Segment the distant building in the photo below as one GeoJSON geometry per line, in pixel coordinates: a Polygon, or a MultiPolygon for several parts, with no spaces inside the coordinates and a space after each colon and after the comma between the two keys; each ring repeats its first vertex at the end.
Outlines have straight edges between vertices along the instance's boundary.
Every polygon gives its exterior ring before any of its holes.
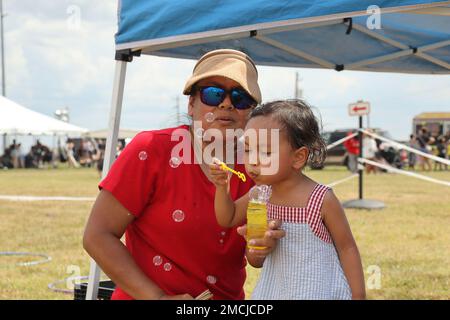
{"type": "Polygon", "coordinates": [[[446,133],[450,131],[450,112],[425,112],[418,115],[413,118],[413,133],[417,134],[422,127],[426,127],[433,136],[438,136],[446,133]]]}

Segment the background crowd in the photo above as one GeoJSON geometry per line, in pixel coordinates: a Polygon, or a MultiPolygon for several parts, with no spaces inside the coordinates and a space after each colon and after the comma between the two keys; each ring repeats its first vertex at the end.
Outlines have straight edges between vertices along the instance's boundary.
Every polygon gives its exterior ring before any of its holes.
{"type": "MultiPolygon", "coordinates": [[[[6,148],[4,153],[0,158],[0,168],[8,169],[25,168],[39,168],[58,167],[58,163],[65,163],[69,167],[95,167],[100,171],[102,170],[105,148],[105,139],[92,139],[88,138],[80,139],[70,139],[69,137],[64,145],[58,144],[57,148],[51,148],[43,144],[38,139],[28,152],[23,149],[22,144],[13,139],[13,143],[6,148]]],[[[125,146],[125,140],[119,140],[117,147],[117,157],[125,146]]]]}
{"type": "MultiPolygon", "coordinates": [[[[21,143],[15,141],[6,148],[4,153],[0,158],[0,168],[36,168],[57,167],[59,163],[66,163],[68,167],[94,167],[102,171],[106,139],[80,138],[72,139],[68,138],[63,146],[59,142],[57,148],[51,148],[43,144],[38,140],[26,153],[21,143]]],[[[448,170],[448,166],[441,163],[405,150],[399,150],[388,143],[374,138],[369,135],[363,134],[363,157],[376,162],[393,166],[400,169],[405,168],[426,171],[448,170]]],[[[446,159],[450,159],[450,131],[440,136],[434,136],[425,128],[421,128],[417,134],[411,134],[407,145],[425,153],[446,159]]],[[[358,172],[357,159],[359,155],[359,144],[358,135],[344,142],[347,155],[347,167],[352,172],[358,172]]],[[[119,139],[117,147],[116,158],[125,146],[125,139],[119,139]]],[[[365,169],[367,173],[383,171],[375,166],[366,164],[365,169]]],[[[351,135],[357,131],[349,131],[347,135],[351,135]]]]}
{"type": "MultiPolygon", "coordinates": [[[[412,170],[418,169],[423,171],[440,170],[448,170],[448,166],[442,163],[417,154],[413,152],[409,152],[405,150],[398,150],[392,145],[386,142],[376,139],[369,135],[363,134],[363,157],[376,162],[393,166],[400,169],[405,168],[412,170]]],[[[421,128],[418,134],[411,134],[407,145],[424,153],[436,156],[445,159],[450,159],[450,130],[445,135],[437,136],[431,135],[427,128],[421,128]]],[[[347,167],[350,171],[356,173],[358,169],[357,160],[360,150],[358,135],[344,142],[348,157],[347,167]]],[[[367,173],[385,171],[373,165],[365,164],[365,170],[367,173]]],[[[348,136],[352,135],[355,132],[348,132],[348,136]]]]}

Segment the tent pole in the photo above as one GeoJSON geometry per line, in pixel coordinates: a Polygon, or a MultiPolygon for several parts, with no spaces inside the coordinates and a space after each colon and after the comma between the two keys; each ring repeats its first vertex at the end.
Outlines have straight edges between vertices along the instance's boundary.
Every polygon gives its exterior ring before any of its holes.
{"type": "Polygon", "coordinates": [[[3,135],[3,156],[6,152],[7,144],[7,136],[6,131],[3,135]]]}
{"type": "MultiPolygon", "coordinates": [[[[106,176],[111,166],[115,159],[118,134],[119,129],[122,105],[123,95],[125,80],[127,61],[118,60],[116,63],[111,106],[110,113],[108,134],[106,144],[104,163],[102,174],[102,179],[106,176]]],[[[91,257],[88,285],[86,296],[86,300],[97,300],[100,275],[101,270],[94,260],[91,257]]]]}
{"type": "Polygon", "coordinates": [[[4,43],[4,24],[3,20],[5,16],[3,13],[3,0],[0,0],[0,25],[1,31],[0,38],[1,56],[2,76],[2,94],[5,98],[6,96],[6,91],[5,86],[6,88],[5,75],[5,70],[4,43]]]}

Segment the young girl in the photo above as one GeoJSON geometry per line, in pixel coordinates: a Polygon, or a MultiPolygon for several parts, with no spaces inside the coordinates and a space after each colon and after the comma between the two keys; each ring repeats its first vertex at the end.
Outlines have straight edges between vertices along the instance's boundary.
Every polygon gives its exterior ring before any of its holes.
{"type": "MultiPolygon", "coordinates": [[[[288,100],[267,103],[254,109],[246,126],[244,159],[246,171],[257,185],[266,185],[270,196],[267,206],[268,219],[281,219],[287,236],[280,240],[278,247],[266,258],[258,262],[250,262],[256,267],[263,267],[259,280],[253,292],[252,299],[365,299],[364,277],[359,253],[344,212],[340,202],[329,187],[319,184],[303,174],[303,169],[309,161],[315,164],[323,164],[326,152],[326,147],[320,135],[318,123],[309,106],[300,100],[288,100]],[[249,139],[251,131],[256,132],[256,137],[260,137],[259,132],[268,132],[268,137],[253,145],[249,139]],[[266,170],[271,163],[264,159],[263,154],[279,164],[277,172],[273,173],[266,170]],[[278,147],[272,144],[271,136],[277,129],[279,136],[278,147]],[[257,161],[250,161],[255,153],[257,161]]],[[[215,207],[217,221],[223,227],[231,227],[245,223],[249,198],[248,194],[233,202],[228,192],[229,175],[217,164],[211,164],[210,171],[216,186],[215,207]]],[[[259,243],[261,239],[248,239],[250,245],[259,243]]],[[[254,251],[263,249],[247,249],[254,251]]]]}

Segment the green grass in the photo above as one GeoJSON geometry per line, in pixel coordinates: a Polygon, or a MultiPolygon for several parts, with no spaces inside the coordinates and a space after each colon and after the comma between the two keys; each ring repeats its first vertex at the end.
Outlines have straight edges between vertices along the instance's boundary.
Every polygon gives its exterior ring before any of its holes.
{"type": "MultiPolygon", "coordinates": [[[[386,203],[386,208],[378,211],[346,210],[347,215],[362,256],[366,279],[370,279],[369,266],[378,266],[381,271],[381,289],[367,290],[369,299],[450,299],[450,191],[448,187],[393,174],[365,175],[364,186],[364,198],[380,200],[386,203]]],[[[73,299],[70,295],[55,293],[47,288],[49,283],[74,275],[73,266],[80,267],[80,275],[88,275],[90,257],[82,250],[81,239],[84,227],[92,202],[17,202],[0,200],[0,251],[13,251],[43,253],[50,255],[53,260],[49,263],[26,267],[15,266],[16,262],[24,262],[25,258],[0,256],[0,299],[73,299]]],[[[97,193],[98,173],[93,169],[44,169],[40,170],[9,170],[0,172],[0,195],[75,196],[94,197],[97,193]]],[[[307,171],[308,175],[322,183],[328,183],[349,176],[344,168],[331,167],[318,171],[307,171]]],[[[357,198],[357,178],[334,187],[335,192],[342,201],[357,198]]],[[[251,292],[257,279],[259,270],[248,267],[248,277],[245,288],[248,296],[251,292]]],[[[450,182],[450,171],[426,173],[430,176],[450,182]]]]}

